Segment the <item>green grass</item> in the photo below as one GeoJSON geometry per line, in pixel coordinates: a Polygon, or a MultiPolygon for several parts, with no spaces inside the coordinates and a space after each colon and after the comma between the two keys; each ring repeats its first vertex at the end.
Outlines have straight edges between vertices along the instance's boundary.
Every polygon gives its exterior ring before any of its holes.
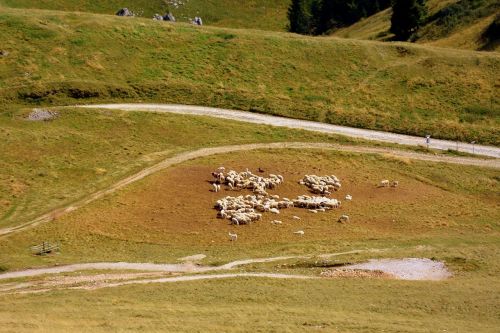
{"type": "Polygon", "coordinates": [[[498,118],[489,116],[471,121],[461,116],[463,110],[472,107],[488,109],[490,114],[496,114],[499,107],[494,86],[500,62],[498,54],[475,53],[402,44],[388,44],[338,39],[305,37],[281,33],[174,25],[138,19],[125,19],[108,16],[31,10],[29,15],[20,10],[6,9],[0,14],[3,24],[0,31],[6,36],[2,48],[10,52],[9,56],[0,59],[0,99],[4,104],[49,105],[111,101],[147,101],[195,104],[233,108],[353,126],[420,135],[430,134],[434,137],[499,144],[498,118]]]}
{"type": "MultiPolygon", "coordinates": [[[[59,290],[27,295],[0,295],[0,332],[132,331],[169,332],[253,332],[257,331],[296,332],[321,330],[336,332],[402,332],[457,331],[494,332],[498,326],[498,233],[499,229],[498,188],[500,179],[497,170],[408,160],[375,155],[346,153],[331,151],[262,150],[212,156],[190,161],[151,176],[52,222],[0,239],[0,270],[10,271],[23,268],[69,263],[103,261],[176,262],[177,258],[198,253],[208,254],[204,264],[218,264],[237,259],[289,255],[330,253],[360,249],[387,249],[381,252],[352,254],[317,263],[315,259],[252,265],[237,271],[259,271],[292,274],[318,274],[323,265],[362,261],[371,258],[426,257],[444,261],[455,276],[445,282],[413,282],[371,279],[343,279],[312,281],[298,281],[238,278],[229,280],[131,286],[87,291],[59,290]],[[165,179],[195,174],[198,168],[211,168],[222,164],[228,166],[262,166],[269,172],[276,170],[290,172],[285,181],[291,183],[306,172],[337,174],[343,181],[342,195],[349,191],[355,198],[346,208],[353,221],[347,225],[332,223],[330,213],[310,215],[304,225],[306,236],[300,239],[287,237],[298,225],[270,230],[268,221],[238,228],[239,241],[231,246],[226,239],[228,227],[224,221],[215,220],[210,199],[192,216],[183,217],[193,206],[179,205],[173,188],[165,189],[165,179]],[[61,253],[39,257],[30,254],[28,247],[44,240],[61,242],[61,253]],[[363,197],[382,176],[402,181],[394,195],[382,192],[363,197]],[[170,212],[176,212],[183,227],[177,232],[171,232],[170,212]],[[158,215],[164,207],[166,215],[158,215]]],[[[40,196],[40,190],[58,193],[75,184],[59,182],[69,175],[97,184],[92,168],[108,163],[109,170],[137,160],[139,151],[153,152],[165,149],[171,152],[187,149],[187,137],[193,137],[190,144],[203,146],[260,141],[298,140],[333,141],[338,139],[304,132],[234,123],[199,117],[66,109],[55,122],[31,123],[21,119],[22,111],[0,119],[8,130],[9,172],[24,178],[33,174],[30,168],[60,172],[59,179],[51,178],[42,184],[36,179],[29,190],[32,197],[40,196]],[[74,154],[88,173],[61,168],[69,154],[74,154]],[[48,152],[47,161],[38,156],[15,163],[22,156],[38,152],[48,152]],[[229,140],[225,131],[239,134],[229,140]],[[47,143],[38,145],[38,135],[47,143]]],[[[201,185],[187,183],[180,199],[199,191],[205,198],[212,195],[201,185]]],[[[284,210],[280,216],[289,225],[289,213],[284,210]]]]}
{"type": "MultiPolygon", "coordinates": [[[[216,260],[228,261],[236,259],[288,254],[328,253],[360,248],[396,248],[391,255],[401,255],[409,245],[429,244],[442,249],[440,258],[461,254],[460,244],[467,242],[483,251],[493,250],[498,236],[498,171],[455,165],[409,161],[366,154],[361,155],[335,152],[281,150],[279,155],[273,150],[255,152],[241,152],[198,159],[181,164],[187,174],[205,166],[209,171],[215,165],[235,166],[242,163],[254,170],[256,163],[269,170],[294,173],[286,178],[295,185],[296,174],[305,174],[311,171],[333,173],[342,178],[345,189],[339,196],[348,191],[358,197],[363,196],[362,191],[373,191],[373,186],[383,177],[400,180],[405,189],[401,189],[398,200],[377,191],[372,195],[348,205],[347,212],[356,223],[343,227],[330,221],[335,212],[304,217],[308,222],[306,239],[293,241],[285,236],[292,236],[292,230],[269,229],[269,221],[238,229],[241,239],[237,249],[229,245],[226,238],[228,226],[223,221],[214,219],[210,191],[200,199],[202,207],[187,208],[176,196],[165,180],[175,174],[176,166],[130,185],[118,192],[44,225],[7,237],[0,242],[0,262],[3,257],[10,270],[24,267],[78,262],[113,261],[141,261],[172,262],[191,253],[208,253],[210,261],[216,260]],[[29,254],[28,247],[43,241],[60,242],[62,251],[56,256],[37,257],[29,254]]],[[[199,183],[187,185],[181,196],[191,196],[191,189],[205,188],[199,183]]],[[[292,213],[284,212],[280,217],[288,222],[292,213]]],[[[466,245],[463,254],[470,253],[466,245]]],[[[438,253],[434,251],[427,254],[432,256],[438,253]]]]}
{"type": "Polygon", "coordinates": [[[85,195],[106,187],[132,173],[180,152],[205,147],[258,142],[301,141],[354,142],[337,136],[322,135],[310,132],[232,122],[203,117],[133,112],[83,110],[79,109],[61,109],[56,120],[48,122],[31,122],[24,119],[29,110],[23,110],[0,113],[0,189],[0,227],[19,224],[44,212],[76,200],[85,195]],[[229,139],[226,133],[234,133],[229,139]]]}
{"type": "Polygon", "coordinates": [[[337,332],[433,332],[452,331],[496,332],[499,323],[497,314],[498,304],[495,295],[498,291],[498,280],[490,277],[473,280],[461,280],[439,283],[386,281],[382,280],[288,281],[277,281],[261,279],[233,279],[218,281],[124,287],[87,292],[81,291],[65,291],[36,295],[0,296],[0,331],[33,332],[79,332],[83,331],[102,332],[116,331],[179,332],[314,332],[318,331],[337,332]]]}
{"type": "MultiPolygon", "coordinates": [[[[481,50],[498,51],[498,44],[483,37],[484,33],[492,23],[500,8],[496,0],[464,0],[460,1],[450,0],[430,0],[426,2],[429,14],[427,20],[413,38],[416,43],[438,46],[474,50],[481,50]]],[[[345,28],[337,30],[333,35],[346,38],[377,40],[385,41],[389,40],[394,36],[389,32],[392,9],[389,8],[345,28]]]]}
{"type": "Polygon", "coordinates": [[[15,8],[25,8],[44,9],[74,12],[87,12],[113,15],[121,8],[125,7],[147,18],[152,18],[155,13],[163,14],[168,11],[172,12],[178,21],[185,22],[197,16],[202,17],[204,24],[226,27],[284,31],[288,23],[286,15],[289,0],[259,0],[249,1],[227,0],[187,0],[184,5],[176,7],[172,5],[173,1],[163,0],[45,0],[0,0],[0,5],[15,8]]]}

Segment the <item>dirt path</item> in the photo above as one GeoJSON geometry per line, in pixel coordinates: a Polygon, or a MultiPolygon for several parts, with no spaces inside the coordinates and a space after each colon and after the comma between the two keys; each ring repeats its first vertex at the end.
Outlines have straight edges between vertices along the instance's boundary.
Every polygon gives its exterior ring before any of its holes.
{"type": "Polygon", "coordinates": [[[53,210],[35,219],[17,226],[0,229],[0,237],[27,229],[53,220],[55,216],[60,216],[69,213],[106,195],[114,192],[132,183],[142,179],[152,174],[177,164],[193,159],[217,154],[260,149],[315,149],[332,150],[361,153],[374,153],[425,161],[438,162],[494,168],[500,168],[500,160],[494,159],[488,160],[460,157],[432,155],[387,148],[369,147],[320,143],[286,142],[280,143],[266,143],[239,145],[225,146],[209,148],[204,148],[193,151],[185,152],[169,158],[155,165],[144,169],[133,175],[119,181],[110,187],[91,194],[87,197],[65,207],[53,210]]]}
{"type": "MultiPolygon", "coordinates": [[[[4,273],[0,274],[0,280],[19,278],[31,277],[49,274],[56,274],[73,272],[87,270],[129,270],[176,273],[199,273],[211,271],[228,270],[241,266],[257,263],[263,263],[287,260],[292,259],[300,259],[311,258],[311,255],[304,255],[300,256],[286,256],[240,260],[235,261],[219,266],[208,266],[196,265],[189,262],[177,264],[132,263],[124,262],[111,262],[89,263],[76,264],[43,268],[38,268],[4,273]]],[[[336,256],[365,252],[378,252],[382,250],[374,249],[372,250],[356,250],[345,252],[325,254],[319,256],[325,258],[336,256]]]]}
{"type": "Polygon", "coordinates": [[[317,279],[320,277],[305,275],[286,274],[274,273],[253,273],[248,273],[205,274],[161,277],[152,278],[156,274],[132,274],[110,275],[95,275],[72,277],[63,277],[59,279],[51,279],[46,281],[42,281],[22,283],[15,283],[4,286],[0,285],[0,294],[26,294],[41,293],[55,290],[64,289],[91,290],[116,287],[125,285],[138,284],[164,283],[183,282],[202,280],[224,279],[242,277],[251,277],[281,279],[317,279]]]}
{"type": "MultiPolygon", "coordinates": [[[[300,129],[332,134],[338,134],[356,138],[416,146],[421,145],[425,145],[425,138],[379,131],[348,127],[328,124],[324,123],[294,119],[261,114],[250,112],[198,106],[184,105],[160,104],[100,104],[98,105],[92,105],[78,106],[88,108],[99,108],[114,109],[128,111],[138,111],[198,115],[202,115],[245,122],[300,129]]],[[[458,143],[459,151],[493,157],[500,158],[500,148],[491,146],[475,145],[467,143],[458,143]]],[[[441,150],[457,149],[457,142],[445,140],[432,139],[428,147],[441,150]]]]}
{"type": "MultiPolygon", "coordinates": [[[[241,266],[250,264],[295,259],[314,258],[310,256],[294,256],[263,258],[235,261],[219,266],[197,266],[189,263],[177,264],[127,263],[123,262],[113,263],[97,263],[77,264],[58,267],[35,269],[0,274],[0,280],[31,277],[49,274],[65,273],[92,269],[105,270],[138,270],[138,273],[84,274],[65,276],[48,276],[34,281],[0,283],[0,293],[39,293],[61,288],[70,289],[84,289],[89,290],[135,284],[164,283],[242,277],[257,277],[287,279],[316,279],[320,277],[313,275],[305,275],[259,272],[221,273],[203,274],[211,271],[228,270],[241,266]],[[194,275],[184,275],[193,273],[202,273],[194,275]]],[[[383,276],[387,278],[406,280],[444,280],[452,276],[446,267],[444,263],[424,258],[406,258],[402,259],[374,259],[359,264],[347,265],[327,271],[322,272],[321,276],[325,278],[354,277],[372,277],[383,276]],[[379,272],[375,276],[369,272],[379,272]]],[[[363,252],[379,252],[384,250],[374,249],[370,250],[358,250],[315,256],[325,258],[347,254],[363,252]]]]}

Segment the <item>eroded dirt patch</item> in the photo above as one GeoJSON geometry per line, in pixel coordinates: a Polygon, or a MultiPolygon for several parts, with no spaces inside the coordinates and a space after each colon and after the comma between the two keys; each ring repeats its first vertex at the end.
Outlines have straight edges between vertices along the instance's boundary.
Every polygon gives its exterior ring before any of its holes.
{"type": "Polygon", "coordinates": [[[356,264],[343,267],[341,270],[372,272],[370,274],[378,274],[378,272],[384,273],[397,279],[406,280],[443,280],[452,276],[443,262],[436,261],[424,258],[406,258],[402,259],[372,259],[365,263],[356,264]]]}
{"type": "Polygon", "coordinates": [[[349,269],[344,268],[340,269],[326,270],[320,273],[320,277],[335,278],[381,278],[392,279],[396,277],[392,275],[378,270],[371,270],[349,269]]]}

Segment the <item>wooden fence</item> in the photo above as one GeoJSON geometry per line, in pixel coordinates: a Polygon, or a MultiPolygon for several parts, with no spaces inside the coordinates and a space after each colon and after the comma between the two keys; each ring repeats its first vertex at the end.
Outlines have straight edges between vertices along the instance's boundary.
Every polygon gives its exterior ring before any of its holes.
{"type": "Polygon", "coordinates": [[[31,247],[31,250],[32,254],[37,255],[42,255],[58,251],[60,250],[60,246],[59,243],[42,242],[44,243],[37,245],[31,247]]]}

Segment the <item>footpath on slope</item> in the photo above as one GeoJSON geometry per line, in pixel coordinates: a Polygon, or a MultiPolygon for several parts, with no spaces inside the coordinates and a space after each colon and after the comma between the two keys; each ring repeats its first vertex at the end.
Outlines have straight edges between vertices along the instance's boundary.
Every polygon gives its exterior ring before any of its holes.
{"type": "Polygon", "coordinates": [[[131,176],[124,178],[108,188],[92,193],[87,197],[61,208],[55,209],[37,218],[17,226],[0,229],[0,237],[27,229],[53,220],[54,216],[60,216],[69,213],[102,197],[150,175],[174,165],[197,158],[217,154],[260,149],[325,149],[349,152],[385,154],[401,157],[425,161],[451,163],[456,164],[495,168],[500,168],[500,159],[485,160],[472,158],[445,156],[431,155],[388,148],[368,147],[322,143],[286,142],[280,142],[278,143],[266,143],[239,145],[225,146],[199,149],[194,151],[185,152],[169,158],[157,164],[142,170],[131,176]]]}
{"type": "MultiPolygon", "coordinates": [[[[217,266],[204,266],[191,263],[173,264],[136,263],[118,262],[85,263],[17,271],[0,274],[0,281],[4,280],[42,276],[42,280],[32,280],[24,282],[14,282],[0,283],[0,293],[35,293],[48,291],[58,287],[73,289],[95,289],[133,284],[163,283],[242,277],[259,277],[285,279],[318,279],[318,276],[262,272],[240,272],[236,273],[226,272],[216,273],[214,272],[229,270],[255,263],[266,263],[294,259],[310,259],[314,257],[330,258],[336,256],[365,252],[378,252],[385,251],[385,249],[368,249],[326,254],[316,256],[312,255],[286,256],[240,260],[217,266]],[[87,275],[81,274],[68,276],[63,274],[85,270],[97,270],[140,271],[140,273],[93,274],[87,275]],[[62,274],[62,276],[47,277],[46,275],[62,274]],[[194,275],[178,275],[194,273],[203,273],[194,275]]],[[[321,277],[340,277],[345,271],[370,272],[383,272],[385,278],[408,280],[444,280],[452,276],[443,262],[436,261],[424,258],[403,258],[401,259],[374,259],[358,264],[341,266],[320,274],[321,277]]]]}
{"type": "MultiPolygon", "coordinates": [[[[252,123],[292,128],[331,134],[338,134],[351,137],[384,142],[416,146],[425,146],[426,142],[425,138],[380,131],[370,130],[329,124],[318,122],[294,119],[242,111],[208,107],[187,105],[167,104],[98,104],[94,105],[85,105],[76,107],[91,108],[99,108],[120,110],[127,111],[138,111],[164,113],[171,113],[208,116],[252,123]]],[[[456,150],[458,145],[459,151],[492,157],[500,158],[500,148],[446,140],[431,139],[428,145],[429,148],[443,150],[456,150]]]]}

